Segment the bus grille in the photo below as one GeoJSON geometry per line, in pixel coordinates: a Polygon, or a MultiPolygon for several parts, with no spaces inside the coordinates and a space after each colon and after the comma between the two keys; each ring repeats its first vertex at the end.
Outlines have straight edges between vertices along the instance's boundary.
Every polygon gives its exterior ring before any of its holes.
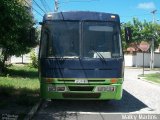
{"type": "MultiPolygon", "coordinates": [[[[106,81],[104,80],[88,80],[89,83],[104,83],[106,81]]],[[[58,81],[63,82],[67,83],[65,82],[70,82],[75,83],[75,80],[62,80],[60,78],[58,81]]]]}
{"type": "Polygon", "coordinates": [[[95,86],[68,86],[69,90],[72,91],[93,91],[94,87],[95,86]]]}
{"type": "Polygon", "coordinates": [[[99,98],[100,97],[100,93],[63,93],[63,97],[66,98],[99,98]]]}

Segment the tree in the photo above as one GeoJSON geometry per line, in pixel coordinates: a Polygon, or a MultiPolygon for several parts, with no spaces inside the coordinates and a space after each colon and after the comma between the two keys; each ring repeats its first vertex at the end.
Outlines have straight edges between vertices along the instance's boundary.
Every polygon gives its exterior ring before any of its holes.
{"type": "Polygon", "coordinates": [[[2,54],[4,58],[2,62],[2,66],[4,69],[4,64],[8,56],[12,55],[16,55],[18,56],[25,53],[29,52],[31,48],[35,46],[38,43],[35,41],[31,41],[30,38],[30,30],[34,24],[33,18],[31,14],[28,11],[25,6],[24,6],[17,0],[1,0],[0,3],[0,45],[3,46],[3,50],[2,54]]]}
{"type": "Polygon", "coordinates": [[[137,18],[133,18],[133,21],[132,22],[128,22],[122,25],[122,32],[123,48],[125,49],[130,46],[133,45],[133,44],[138,46],[141,41],[146,41],[151,44],[151,40],[154,39],[155,41],[155,48],[158,47],[159,43],[160,45],[160,25],[155,23],[153,24],[152,22],[148,22],[144,20],[144,22],[139,21],[137,18]],[[131,27],[132,31],[132,41],[131,39],[130,43],[127,43],[125,42],[124,29],[126,27],[131,27]]]}

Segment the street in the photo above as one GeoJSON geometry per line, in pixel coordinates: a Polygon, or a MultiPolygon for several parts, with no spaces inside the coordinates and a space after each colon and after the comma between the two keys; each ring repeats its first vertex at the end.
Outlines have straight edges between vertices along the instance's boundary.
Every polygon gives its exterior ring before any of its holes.
{"type": "MultiPolygon", "coordinates": [[[[103,120],[107,118],[107,114],[110,113],[114,114],[133,113],[143,113],[147,114],[152,113],[160,113],[160,85],[152,84],[148,82],[141,80],[137,78],[137,75],[142,73],[142,69],[131,69],[127,68],[126,70],[125,68],[125,80],[123,86],[124,89],[123,94],[123,98],[119,101],[112,100],[110,101],[76,101],[72,100],[66,101],[59,100],[61,101],[55,100],[57,101],[48,101],[44,103],[36,115],[34,119],[39,120],[39,119],[43,120],[47,119],[48,120],[54,119],[59,120],[67,119],[68,120],[103,120]]],[[[145,73],[149,73],[152,71],[145,71],[145,73]]]]}

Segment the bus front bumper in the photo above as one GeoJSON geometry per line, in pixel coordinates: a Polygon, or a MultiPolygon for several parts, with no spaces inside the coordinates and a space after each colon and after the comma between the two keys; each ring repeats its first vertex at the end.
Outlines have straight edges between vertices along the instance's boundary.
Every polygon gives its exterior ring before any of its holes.
{"type": "Polygon", "coordinates": [[[122,94],[123,90],[122,88],[122,84],[118,84],[100,85],[76,85],[58,84],[51,84],[41,83],[41,97],[44,99],[63,99],[80,100],[112,100],[110,99],[119,100],[122,98],[122,94]]]}

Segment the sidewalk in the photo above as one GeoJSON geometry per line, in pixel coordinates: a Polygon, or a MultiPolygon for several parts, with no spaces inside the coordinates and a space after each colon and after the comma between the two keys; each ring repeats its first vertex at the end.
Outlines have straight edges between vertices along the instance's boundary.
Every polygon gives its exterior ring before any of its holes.
{"type": "MultiPolygon", "coordinates": [[[[147,81],[145,82],[151,82],[147,80],[146,80],[142,77],[137,76],[140,75],[142,75],[143,73],[143,68],[129,67],[125,67],[124,76],[125,79],[129,79],[127,78],[134,80],[135,79],[139,79],[147,81]]],[[[160,70],[150,70],[149,68],[145,68],[144,70],[144,76],[146,74],[159,73],[160,75],[160,70]]],[[[152,82],[150,83],[154,83],[156,84],[158,83],[152,82]]]]}
{"type": "MultiPolygon", "coordinates": [[[[129,67],[125,67],[125,71],[123,72],[130,71],[133,73],[129,75],[131,75],[131,77],[138,78],[138,74],[139,75],[143,74],[143,68],[129,67]]],[[[158,73],[160,73],[160,70],[151,70],[148,68],[144,68],[144,74],[158,73]]]]}

